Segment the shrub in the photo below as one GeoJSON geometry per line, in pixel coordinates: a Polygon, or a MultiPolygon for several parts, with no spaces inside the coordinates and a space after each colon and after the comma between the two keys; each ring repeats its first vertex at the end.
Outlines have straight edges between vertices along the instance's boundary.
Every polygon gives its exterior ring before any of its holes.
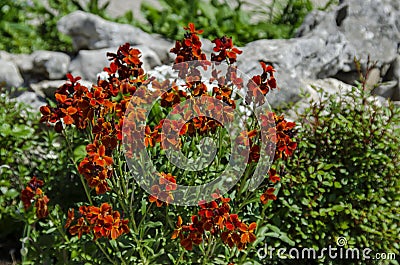
{"type": "MultiPolygon", "coordinates": [[[[302,123],[298,130],[299,148],[288,164],[281,190],[282,194],[277,203],[273,204],[272,222],[289,235],[298,247],[321,249],[330,245],[337,247],[336,241],[343,236],[347,241],[346,247],[363,249],[368,248],[372,249],[371,256],[379,252],[399,254],[400,215],[399,213],[400,197],[400,108],[391,102],[379,102],[366,87],[365,80],[372,66],[368,64],[365,76],[361,74],[361,82],[350,90],[343,90],[338,93],[330,94],[319,88],[319,100],[310,102],[310,106],[297,119],[302,123]]],[[[350,260],[336,261],[334,263],[351,264],[350,260]]],[[[363,264],[371,261],[358,261],[363,264]]],[[[359,70],[361,65],[357,64],[359,70]]]]}
{"type": "Polygon", "coordinates": [[[103,17],[107,17],[105,11],[108,5],[108,1],[101,5],[95,0],[88,1],[86,5],[81,5],[79,1],[75,0],[71,1],[53,0],[45,1],[47,4],[39,0],[26,1],[20,0],[2,0],[0,8],[0,50],[16,53],[30,53],[36,50],[53,50],[67,52],[72,52],[72,43],[70,38],[60,33],[57,28],[57,23],[60,18],[76,10],[81,10],[99,15],[103,17]]]}
{"type": "Polygon", "coordinates": [[[183,34],[182,27],[191,21],[200,27],[204,29],[204,36],[211,40],[219,36],[226,35],[232,37],[238,45],[244,45],[249,42],[259,39],[268,38],[289,38],[293,36],[294,31],[302,22],[304,18],[313,8],[311,1],[307,0],[272,1],[272,4],[265,4],[261,7],[251,7],[248,11],[243,8],[243,1],[239,0],[234,1],[202,0],[195,1],[173,0],[163,0],[159,3],[163,6],[161,11],[149,4],[143,3],[141,9],[148,23],[138,25],[148,32],[159,33],[171,39],[176,39],[183,34]],[[253,18],[258,16],[261,17],[257,23],[253,18]]]}
{"type": "MultiPolygon", "coordinates": [[[[39,112],[34,110],[23,104],[10,99],[10,92],[0,87],[0,225],[0,240],[3,244],[0,256],[10,258],[8,251],[20,249],[22,244],[18,239],[28,237],[37,229],[41,230],[39,224],[35,224],[35,218],[31,215],[24,215],[22,205],[20,201],[20,192],[32,176],[38,176],[49,184],[44,191],[52,193],[52,204],[61,203],[66,208],[80,198],[81,190],[73,178],[74,174],[68,167],[69,161],[64,151],[65,147],[55,132],[48,130],[39,124],[39,112]]],[[[19,252],[15,250],[14,256],[19,258],[19,252]]],[[[46,236],[36,238],[41,240],[46,236]]],[[[40,246],[35,247],[40,250],[40,246]]]]}

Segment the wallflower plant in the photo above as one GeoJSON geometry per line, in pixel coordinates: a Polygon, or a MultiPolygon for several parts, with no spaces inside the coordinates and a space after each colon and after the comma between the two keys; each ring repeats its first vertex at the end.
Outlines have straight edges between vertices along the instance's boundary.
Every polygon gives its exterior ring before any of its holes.
{"type": "MultiPolygon", "coordinates": [[[[214,40],[215,45],[210,61],[202,50],[199,35],[203,32],[190,23],[182,40],[176,42],[171,50],[176,56],[172,69],[178,74],[175,79],[158,80],[143,70],[140,51],[127,44],[121,45],[116,53],[107,53],[111,64],[103,69],[109,76],[88,87],[80,83],[80,78],[67,74],[68,81],[56,90],[54,105],[41,106],[42,122],[52,126],[70,143],[70,150],[73,154],[72,133],[79,130],[85,137],[85,155],[70,160],[75,164],[87,197],[86,202],[76,202],[76,207],[65,212],[67,218],[57,230],[65,240],[65,249],[80,251],[76,246],[92,245],[94,254],[66,255],[61,263],[69,260],[95,263],[126,264],[229,264],[241,264],[255,257],[255,246],[264,237],[257,237],[270,229],[265,218],[268,205],[277,198],[280,178],[284,176],[283,161],[292,155],[297,146],[295,139],[295,124],[267,109],[257,112],[257,107],[266,104],[266,96],[270,90],[278,89],[273,67],[261,62],[261,74],[245,79],[235,65],[237,58],[242,52],[234,46],[231,38],[225,36],[214,40]],[[201,152],[213,146],[206,144],[205,138],[211,139],[217,148],[211,160],[201,152]],[[182,194],[182,187],[191,187],[204,184],[203,189],[195,189],[198,193],[182,194]],[[232,183],[231,174],[238,174],[237,182],[227,188],[226,183],[232,183]],[[187,168],[183,168],[172,160],[186,160],[187,168]],[[239,114],[243,116],[242,123],[231,125],[239,114]],[[221,184],[212,181],[222,173],[221,184]],[[235,162],[244,167],[242,172],[237,171],[235,162]],[[225,73],[219,71],[218,65],[224,65],[225,73]],[[206,81],[203,71],[209,71],[210,75],[206,81]],[[262,176],[258,182],[253,176],[258,174],[262,176]],[[194,159],[200,155],[208,161],[194,159]],[[175,157],[178,150],[184,155],[175,157]],[[229,174],[224,174],[231,165],[229,174]],[[252,113],[246,116],[246,110],[252,113]],[[266,158],[267,163],[260,162],[266,158]]],[[[49,198],[41,193],[40,187],[46,184],[34,177],[20,196],[26,209],[36,199],[37,218],[52,217],[47,208],[49,198]]]]}

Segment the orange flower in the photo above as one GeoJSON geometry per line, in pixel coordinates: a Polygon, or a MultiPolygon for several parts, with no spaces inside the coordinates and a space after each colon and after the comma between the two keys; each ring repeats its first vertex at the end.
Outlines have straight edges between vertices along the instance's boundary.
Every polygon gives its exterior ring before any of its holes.
{"type": "Polygon", "coordinates": [[[73,220],[75,219],[74,214],[74,209],[69,209],[68,211],[68,215],[66,223],[64,227],[67,228],[69,228],[73,220]]]}
{"type": "Polygon", "coordinates": [[[268,173],[269,175],[269,180],[273,183],[277,183],[275,182],[280,181],[280,178],[276,171],[276,170],[271,168],[268,173]]]}
{"type": "Polygon", "coordinates": [[[297,147],[297,143],[293,140],[295,133],[295,132],[294,128],[296,124],[293,122],[289,122],[285,120],[283,116],[276,116],[275,114],[276,128],[276,147],[275,160],[279,158],[281,158],[285,159],[292,155],[294,151],[297,147]]]}
{"type": "Polygon", "coordinates": [[[178,237],[181,237],[182,233],[182,220],[181,216],[178,216],[178,220],[176,224],[176,228],[173,233],[171,237],[171,239],[174,239],[178,237]]]}
{"type": "Polygon", "coordinates": [[[64,123],[67,125],[73,124],[74,123],[74,119],[73,119],[72,115],[76,114],[78,110],[75,107],[69,106],[67,109],[61,108],[61,111],[66,115],[63,118],[64,123]]]}
{"type": "Polygon", "coordinates": [[[270,200],[276,200],[277,197],[274,195],[275,189],[270,187],[271,188],[269,188],[261,195],[260,199],[263,204],[265,204],[270,200]]]}
{"type": "Polygon", "coordinates": [[[107,156],[106,155],[106,150],[104,145],[100,145],[98,149],[96,153],[95,153],[93,157],[93,161],[98,165],[102,167],[111,165],[113,163],[113,159],[111,157],[107,156]]]}
{"type": "MultiPolygon", "coordinates": [[[[82,216],[78,220],[76,224],[70,227],[69,232],[73,235],[78,234],[79,239],[83,234],[87,234],[93,232],[95,240],[102,237],[106,237],[110,239],[116,239],[120,236],[125,233],[129,233],[128,221],[127,219],[121,220],[119,211],[113,211],[111,206],[107,203],[103,203],[100,207],[92,206],[80,206],[79,211],[82,216]]],[[[68,227],[73,219],[73,211],[70,210],[69,215],[67,222],[66,227],[68,227]]]]}
{"type": "Polygon", "coordinates": [[[203,30],[196,30],[195,27],[194,23],[190,23],[189,22],[188,27],[184,27],[185,30],[189,30],[192,33],[197,34],[201,34],[205,31],[203,30]]]}
{"type": "Polygon", "coordinates": [[[174,199],[172,193],[170,192],[166,192],[166,191],[161,189],[160,186],[156,185],[153,185],[151,188],[151,194],[149,197],[149,201],[152,203],[156,202],[157,207],[159,207],[163,206],[164,203],[168,206],[173,200],[174,199]]]}
{"type": "Polygon", "coordinates": [[[239,226],[239,229],[242,233],[240,242],[244,244],[251,243],[255,241],[256,239],[256,235],[255,237],[254,232],[257,226],[255,222],[254,222],[249,225],[247,227],[247,225],[243,223],[239,226]]]}
{"type": "Polygon", "coordinates": [[[32,177],[25,189],[21,191],[21,199],[23,203],[24,207],[26,211],[32,204],[36,199],[35,208],[36,206],[36,216],[40,219],[44,218],[48,216],[48,207],[47,205],[49,201],[49,198],[45,195],[44,194],[40,187],[43,187],[44,183],[43,181],[36,178],[37,177],[32,177]]]}
{"type": "Polygon", "coordinates": [[[90,232],[90,228],[86,223],[84,217],[80,217],[82,218],[79,218],[77,224],[73,225],[75,226],[70,227],[69,231],[71,235],[79,234],[78,235],[79,240],[83,234],[86,234],[90,232]]]}
{"type": "Polygon", "coordinates": [[[46,218],[48,215],[49,214],[47,205],[49,201],[48,197],[45,195],[38,198],[35,205],[36,209],[36,214],[39,219],[46,218]]]}

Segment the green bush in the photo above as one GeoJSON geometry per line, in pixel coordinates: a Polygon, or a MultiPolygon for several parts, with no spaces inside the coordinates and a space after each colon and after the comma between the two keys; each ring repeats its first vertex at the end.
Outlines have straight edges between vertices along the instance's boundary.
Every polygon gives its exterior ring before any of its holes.
{"type": "MultiPolygon", "coordinates": [[[[32,212],[25,212],[20,199],[20,193],[32,176],[36,176],[47,184],[47,191],[53,193],[50,203],[52,205],[59,204],[66,209],[82,197],[82,191],[70,167],[70,163],[66,154],[64,146],[55,132],[39,125],[39,111],[34,111],[23,104],[10,99],[10,94],[0,87],[0,242],[2,242],[0,257],[10,259],[9,250],[16,249],[15,255],[19,260],[19,250],[21,246],[20,238],[24,238],[28,236],[38,242],[51,240],[45,232],[39,236],[38,231],[50,229],[55,225],[40,224],[32,212]]],[[[42,255],[47,252],[42,249],[43,244],[28,241],[23,244],[25,249],[31,244],[29,255],[42,255]]],[[[48,256],[60,254],[53,251],[47,251],[48,256]]]]}
{"type": "Polygon", "coordinates": [[[29,1],[17,0],[2,0],[0,6],[0,50],[16,53],[29,53],[35,50],[54,50],[68,52],[72,52],[72,43],[70,38],[60,33],[57,29],[57,23],[60,18],[76,10],[81,10],[99,15],[106,18],[107,16],[105,11],[108,5],[108,1],[101,6],[97,0],[91,0],[85,5],[81,5],[79,1],[75,0],[71,1],[53,0],[48,0],[45,6],[42,1],[36,0],[29,1]]]}
{"type": "Polygon", "coordinates": [[[177,39],[185,33],[181,26],[186,26],[189,22],[193,22],[200,28],[204,29],[204,37],[211,39],[225,35],[233,38],[238,45],[244,45],[249,42],[259,39],[268,38],[289,38],[293,36],[294,31],[302,22],[305,16],[311,11],[313,7],[310,0],[299,0],[275,1],[263,7],[251,7],[249,11],[243,9],[243,5],[244,1],[238,0],[233,1],[203,0],[188,1],[180,0],[161,0],[162,11],[144,2],[141,8],[149,25],[142,24],[138,24],[144,30],[161,34],[171,39],[177,39]],[[264,18],[256,22],[253,21],[253,17],[258,15],[264,18]]]}
{"type": "MultiPolygon", "coordinates": [[[[289,235],[298,247],[321,249],[330,245],[337,247],[336,240],[343,236],[347,241],[347,247],[363,249],[368,248],[372,249],[371,256],[376,252],[395,253],[398,257],[400,246],[399,237],[400,229],[400,108],[391,102],[377,103],[365,84],[365,78],[362,74],[361,82],[350,90],[335,94],[329,94],[319,89],[320,100],[310,102],[310,106],[300,115],[298,124],[302,125],[298,130],[298,149],[287,167],[281,190],[283,194],[273,206],[272,222],[289,235]]],[[[342,264],[350,264],[348,260],[342,264]]]]}

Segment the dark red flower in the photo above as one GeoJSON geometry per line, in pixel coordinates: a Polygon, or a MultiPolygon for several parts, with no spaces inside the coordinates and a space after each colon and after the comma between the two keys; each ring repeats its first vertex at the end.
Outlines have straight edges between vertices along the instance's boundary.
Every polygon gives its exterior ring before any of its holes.
{"type": "Polygon", "coordinates": [[[275,188],[270,188],[272,187],[268,188],[261,196],[260,199],[263,204],[265,204],[270,200],[276,200],[277,197],[276,196],[274,193],[275,192],[275,188]]]}

